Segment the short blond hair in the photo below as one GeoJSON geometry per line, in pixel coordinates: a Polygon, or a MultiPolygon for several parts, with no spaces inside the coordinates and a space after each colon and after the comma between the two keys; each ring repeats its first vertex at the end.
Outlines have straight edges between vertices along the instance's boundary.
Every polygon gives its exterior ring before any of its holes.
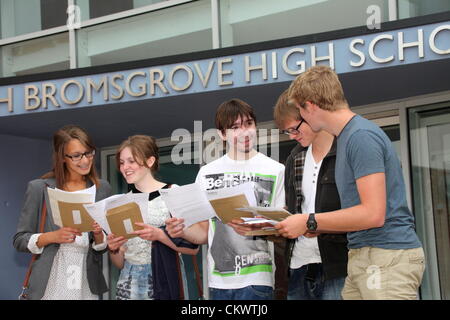
{"type": "Polygon", "coordinates": [[[317,105],[323,110],[334,111],[348,106],[341,83],[336,73],[329,66],[313,66],[305,72],[299,75],[291,84],[288,90],[288,104],[299,104],[302,108],[307,101],[317,105]]]}
{"type": "Polygon", "coordinates": [[[288,89],[286,89],[279,97],[276,103],[273,114],[275,122],[278,128],[283,128],[286,122],[290,120],[296,120],[300,121],[302,119],[299,111],[297,107],[293,104],[288,104],[288,89]]]}

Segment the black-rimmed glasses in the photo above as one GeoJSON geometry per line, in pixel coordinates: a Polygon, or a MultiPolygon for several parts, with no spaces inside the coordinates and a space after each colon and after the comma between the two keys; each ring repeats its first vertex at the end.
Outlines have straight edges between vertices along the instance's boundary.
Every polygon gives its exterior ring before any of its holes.
{"type": "Polygon", "coordinates": [[[93,158],[95,154],[95,150],[91,150],[93,151],[89,151],[82,153],[71,155],[65,154],[65,156],[69,158],[74,162],[80,162],[84,155],[87,159],[91,159],[93,158]]]}
{"type": "Polygon", "coordinates": [[[299,129],[302,124],[304,121],[304,119],[302,119],[299,124],[298,124],[296,128],[289,128],[285,130],[283,130],[279,131],[283,134],[290,135],[296,135],[300,133],[300,131],[299,129]]]}

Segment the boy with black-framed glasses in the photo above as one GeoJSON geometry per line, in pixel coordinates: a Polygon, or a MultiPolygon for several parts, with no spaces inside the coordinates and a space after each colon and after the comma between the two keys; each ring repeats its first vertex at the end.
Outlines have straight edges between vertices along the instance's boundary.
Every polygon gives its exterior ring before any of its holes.
{"type": "Polygon", "coordinates": [[[348,274],[342,294],[344,299],[417,299],[425,267],[425,260],[422,245],[415,231],[414,217],[407,204],[405,186],[400,162],[389,138],[376,124],[356,114],[350,109],[337,74],[328,66],[314,66],[297,77],[289,87],[288,102],[294,104],[314,131],[325,130],[336,137],[337,142],[336,161],[336,183],[340,197],[342,209],[316,214],[310,211],[308,215],[295,215],[275,226],[284,237],[293,238],[312,230],[347,231],[347,236],[349,249],[348,274]]]}
{"type": "MultiPolygon", "coordinates": [[[[286,203],[289,211],[293,213],[308,212],[321,212],[340,209],[340,201],[334,177],[336,156],[336,145],[334,137],[326,131],[314,132],[301,116],[298,109],[287,102],[288,90],[285,90],[279,97],[274,110],[274,119],[282,133],[288,134],[290,138],[296,140],[298,144],[291,152],[285,164],[285,183],[286,203]]],[[[347,243],[346,234],[307,233],[295,239],[286,239],[285,254],[284,277],[288,276],[288,300],[334,300],[341,299],[341,293],[347,273],[347,243]]]]}

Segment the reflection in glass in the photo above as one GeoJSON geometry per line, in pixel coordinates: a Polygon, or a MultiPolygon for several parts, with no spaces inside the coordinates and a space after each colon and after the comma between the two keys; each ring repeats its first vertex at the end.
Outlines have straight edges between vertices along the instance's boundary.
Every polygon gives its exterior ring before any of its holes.
{"type": "Polygon", "coordinates": [[[52,28],[66,25],[67,17],[66,11],[67,9],[67,1],[55,0],[0,0],[0,6],[1,38],[3,39],[52,28]]]}
{"type": "Polygon", "coordinates": [[[441,12],[450,11],[450,0],[433,0],[429,1],[419,0],[398,0],[398,11],[399,19],[402,19],[419,16],[441,12]]]}
{"type": "Polygon", "coordinates": [[[198,1],[147,13],[136,16],[113,21],[90,27],[83,28],[77,31],[78,67],[85,67],[151,58],[212,49],[211,12],[210,1],[198,1]]]}
{"type": "Polygon", "coordinates": [[[417,231],[424,245],[427,259],[427,269],[425,273],[422,289],[422,297],[426,299],[450,299],[450,171],[450,105],[446,104],[411,109],[409,113],[410,123],[412,173],[413,177],[414,207],[417,223],[417,231]]]}
{"type": "Polygon", "coordinates": [[[374,14],[374,7],[382,22],[388,21],[389,14],[388,9],[388,0],[306,0],[302,1],[294,0],[275,1],[271,0],[248,0],[244,1],[234,0],[220,0],[220,7],[221,37],[222,46],[226,47],[277,39],[337,30],[357,26],[365,26],[370,16],[374,14]]]}
{"type": "Polygon", "coordinates": [[[29,74],[63,70],[68,70],[70,65],[69,58],[69,37],[68,32],[64,33],[48,36],[27,41],[6,45],[1,47],[1,57],[2,55],[1,65],[2,77],[25,75],[29,74]]]}

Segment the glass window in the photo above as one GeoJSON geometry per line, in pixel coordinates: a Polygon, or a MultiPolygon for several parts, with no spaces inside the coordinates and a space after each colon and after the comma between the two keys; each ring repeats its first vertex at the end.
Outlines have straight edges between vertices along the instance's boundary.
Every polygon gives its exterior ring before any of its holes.
{"type": "Polygon", "coordinates": [[[97,0],[93,1],[89,1],[89,16],[91,19],[123,11],[129,10],[133,8],[133,0],[97,0]]]}
{"type": "Polygon", "coordinates": [[[81,18],[84,22],[84,20],[92,19],[112,14],[129,10],[146,6],[167,1],[168,0],[76,0],[76,5],[80,8],[81,18]]]}
{"type": "Polygon", "coordinates": [[[427,262],[422,288],[422,299],[441,299],[446,300],[450,299],[450,102],[443,104],[409,109],[411,152],[413,199],[417,231],[424,246],[427,262]]]}
{"type": "Polygon", "coordinates": [[[399,19],[401,19],[419,16],[441,12],[450,11],[450,0],[430,0],[426,1],[422,0],[398,0],[398,13],[399,19]]]}
{"type": "Polygon", "coordinates": [[[40,8],[41,16],[41,26],[42,30],[65,25],[67,21],[67,2],[59,0],[41,0],[40,8]]]}
{"type": "Polygon", "coordinates": [[[69,58],[69,37],[67,32],[59,34],[3,46],[1,48],[1,77],[16,76],[37,73],[64,70],[68,70],[70,65],[69,58]]]}
{"type": "Polygon", "coordinates": [[[275,1],[271,0],[248,0],[244,1],[234,0],[222,0],[220,3],[221,37],[222,46],[225,47],[257,42],[311,34],[358,26],[371,25],[375,17],[379,17],[380,22],[388,21],[388,0],[306,0],[302,1],[292,0],[275,1]]]}
{"type": "Polygon", "coordinates": [[[83,67],[123,62],[184,53],[212,49],[211,14],[210,1],[198,1],[136,16],[122,19],[82,29],[77,31],[78,66],[83,67]]]}
{"type": "Polygon", "coordinates": [[[65,25],[67,20],[67,1],[55,0],[0,0],[0,11],[1,33],[1,38],[7,38],[34,32],[51,28],[65,25]]]}

